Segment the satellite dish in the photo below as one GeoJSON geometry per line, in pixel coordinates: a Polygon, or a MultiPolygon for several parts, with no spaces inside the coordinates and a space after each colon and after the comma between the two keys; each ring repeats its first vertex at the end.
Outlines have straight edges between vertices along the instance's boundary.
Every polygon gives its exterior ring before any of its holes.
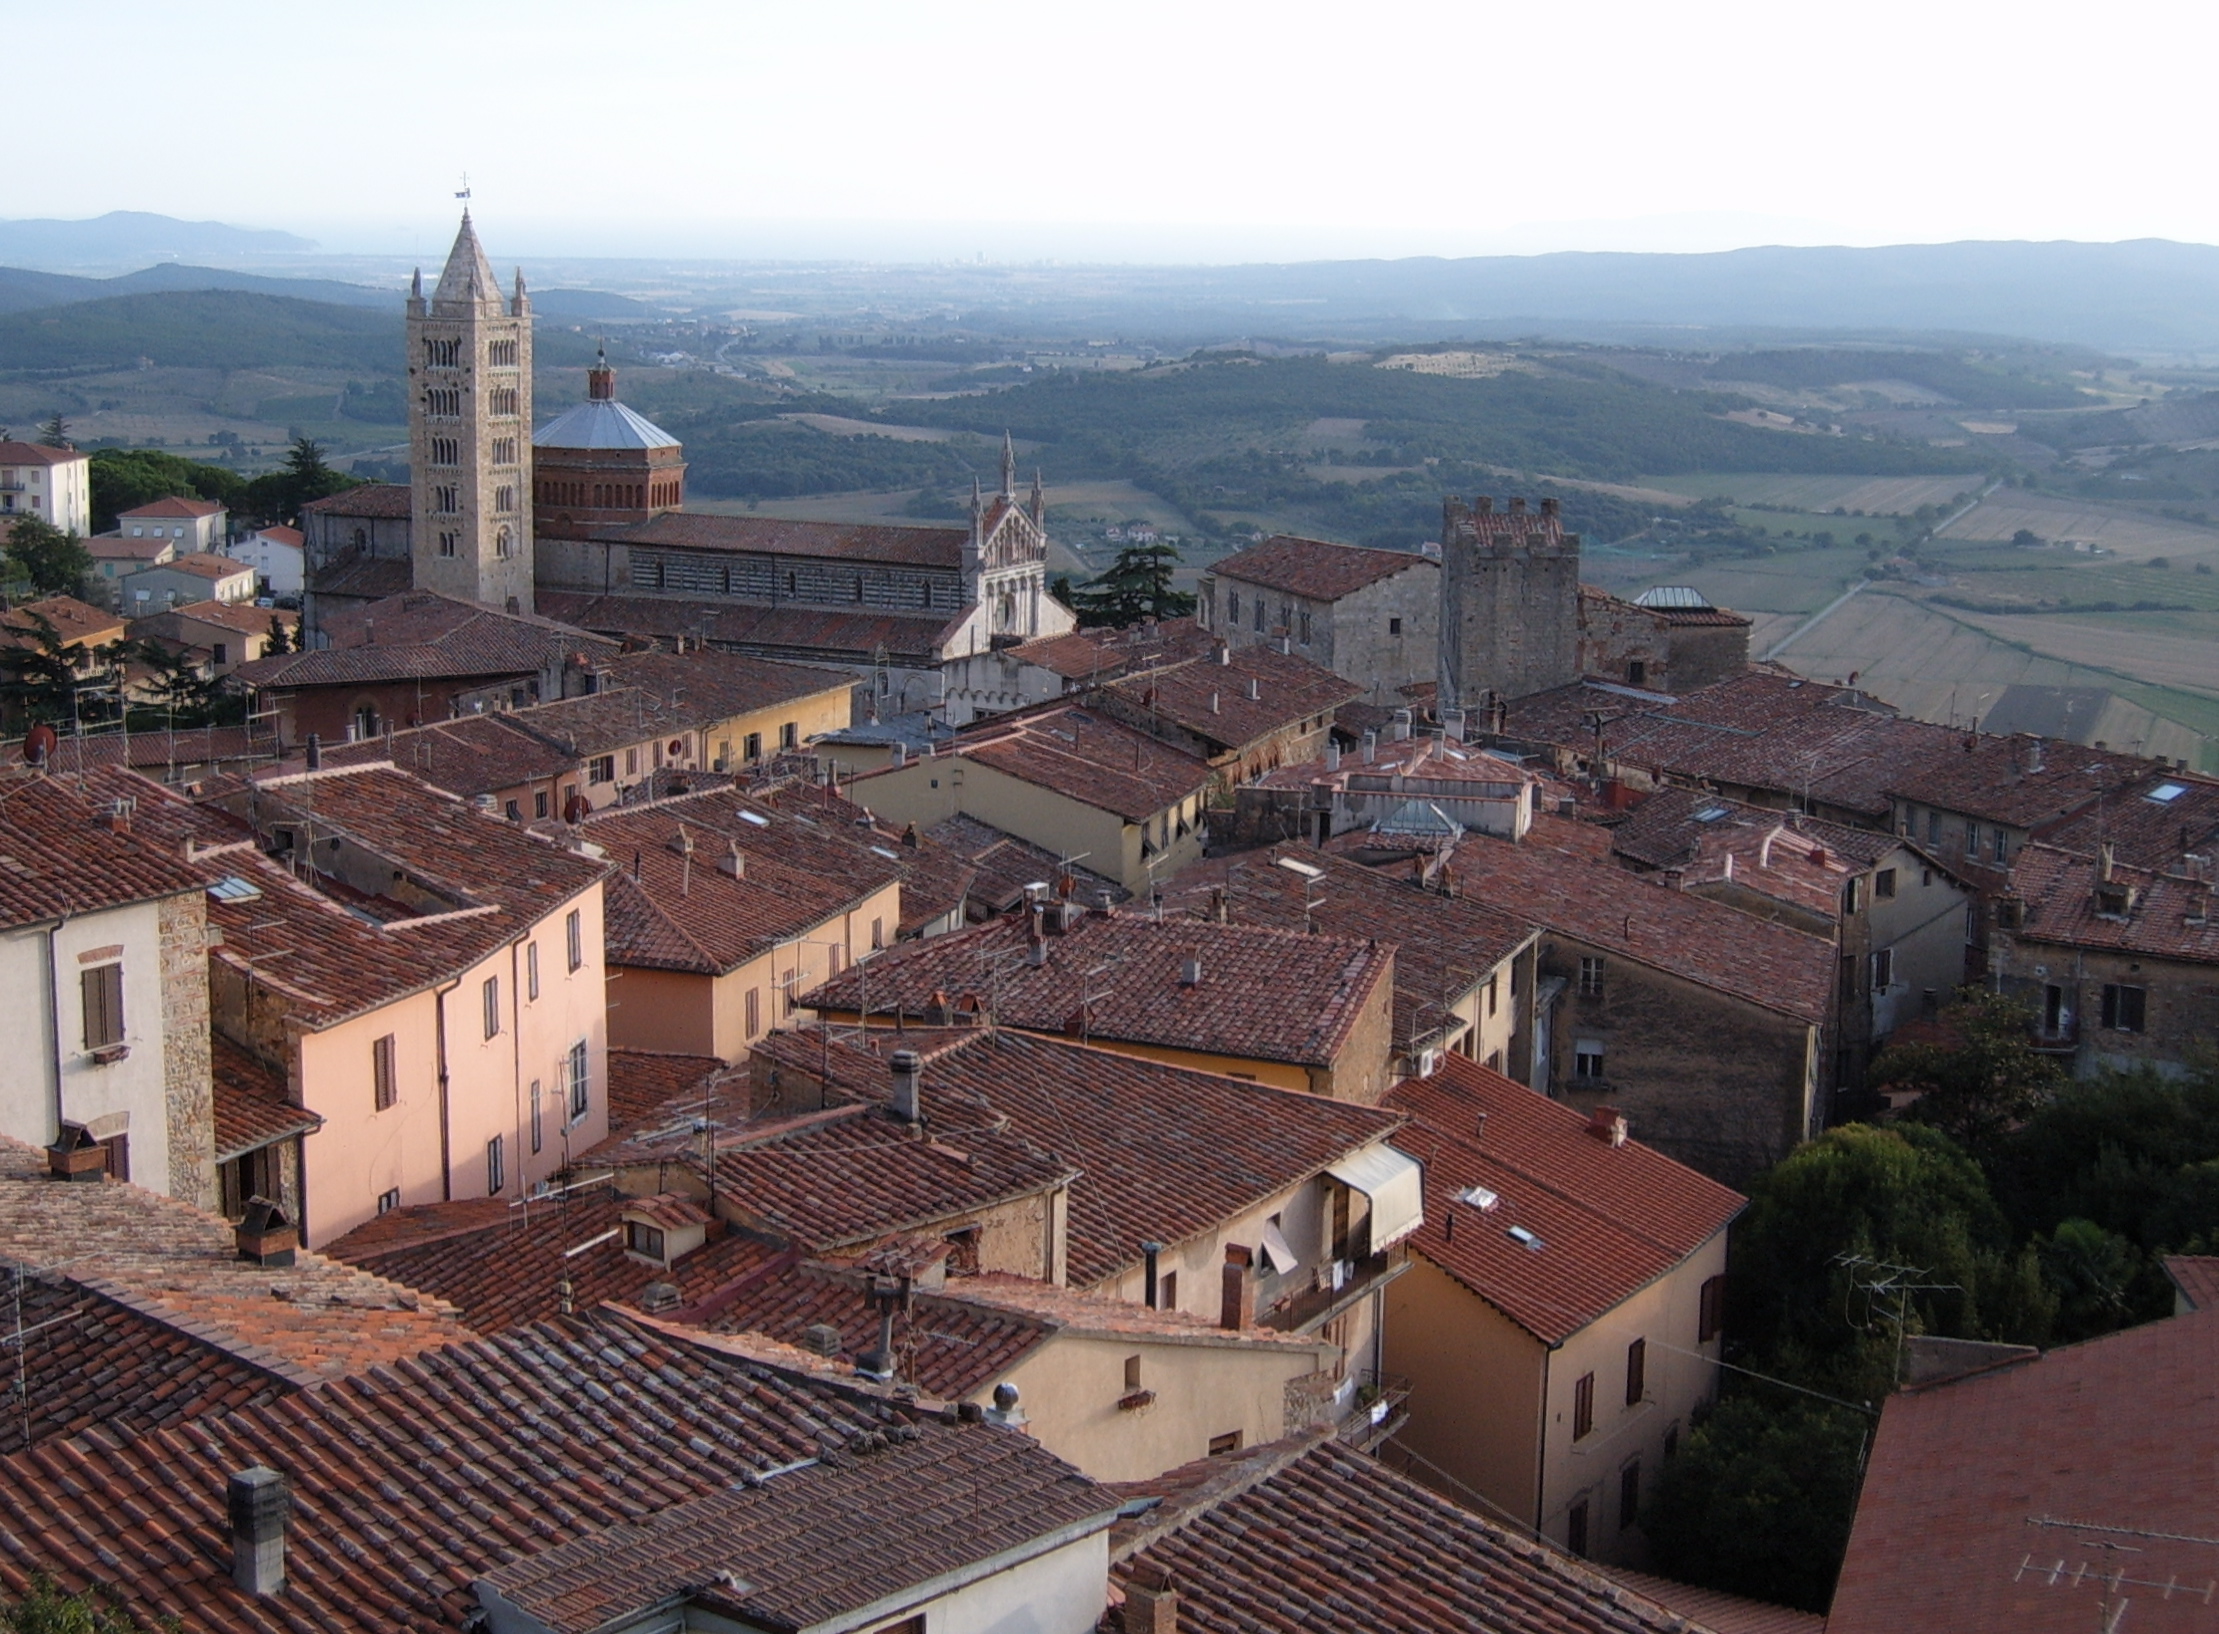
{"type": "Polygon", "coordinates": [[[39,724],[30,729],[21,746],[22,755],[26,763],[35,766],[44,766],[50,764],[59,742],[58,733],[50,724],[39,724]]]}

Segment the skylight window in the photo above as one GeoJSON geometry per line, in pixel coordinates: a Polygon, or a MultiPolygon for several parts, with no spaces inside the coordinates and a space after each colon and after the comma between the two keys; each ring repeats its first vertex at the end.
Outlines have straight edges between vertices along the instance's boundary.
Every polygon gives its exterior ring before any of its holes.
{"type": "Polygon", "coordinates": [[[771,825],[769,818],[759,813],[743,809],[738,812],[740,819],[760,828],[766,828],[771,825]]]}
{"type": "Polygon", "coordinates": [[[874,853],[889,860],[899,861],[898,853],[888,848],[876,845],[872,845],[868,848],[874,853]]]}
{"type": "Polygon", "coordinates": [[[1323,877],[1323,869],[1289,858],[1283,858],[1278,860],[1278,866],[1310,879],[1318,879],[1323,877]]]}
{"type": "Polygon", "coordinates": [[[220,901],[243,901],[258,898],[263,894],[260,888],[249,881],[238,876],[226,876],[208,887],[208,895],[220,901]]]}
{"type": "Polygon", "coordinates": [[[2148,791],[2144,797],[2153,803],[2166,804],[2176,799],[2186,792],[2186,786],[2173,781],[2167,781],[2148,791]]]}
{"type": "Polygon", "coordinates": [[[1694,814],[1692,820],[1703,823],[1709,823],[1717,821],[1728,815],[1728,808],[1721,806],[1710,806],[1694,814]]]}
{"type": "Polygon", "coordinates": [[[1469,1204],[1482,1211],[1491,1211],[1497,1207],[1500,1201],[1498,1193],[1481,1185],[1474,1184],[1462,1190],[1457,1194],[1460,1200],[1469,1204]]]}
{"type": "Polygon", "coordinates": [[[1510,1226],[1506,1233],[1511,1239],[1530,1251],[1538,1252],[1545,1248],[1545,1241],[1537,1234],[1524,1226],[1510,1226]]]}

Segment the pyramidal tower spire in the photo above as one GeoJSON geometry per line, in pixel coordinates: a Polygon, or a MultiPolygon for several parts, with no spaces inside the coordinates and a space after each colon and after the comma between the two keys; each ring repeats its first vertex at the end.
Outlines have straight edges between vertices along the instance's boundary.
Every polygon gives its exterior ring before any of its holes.
{"type": "Polygon", "coordinates": [[[534,611],[531,493],[531,315],[520,272],[513,301],[505,296],[465,209],[452,250],[428,301],[414,292],[406,304],[412,487],[411,530],[412,580],[415,586],[503,611],[534,611]]]}
{"type": "Polygon", "coordinates": [[[1015,498],[1015,484],[1016,460],[1011,433],[1005,428],[1004,447],[1002,453],[1000,494],[1006,498],[1015,498]]]}
{"type": "Polygon", "coordinates": [[[1028,505],[1028,512],[1036,527],[1044,525],[1045,506],[1043,481],[1041,471],[1036,467],[1032,482],[1028,505]]]}

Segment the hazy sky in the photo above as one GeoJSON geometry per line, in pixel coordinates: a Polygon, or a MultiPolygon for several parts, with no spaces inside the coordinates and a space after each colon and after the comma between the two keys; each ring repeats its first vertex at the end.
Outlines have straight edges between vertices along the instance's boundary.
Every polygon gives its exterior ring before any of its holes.
{"type": "Polygon", "coordinates": [[[436,254],[464,171],[498,253],[962,255],[1184,259],[1923,241],[1978,237],[2219,239],[2208,88],[2219,7],[2113,0],[2109,5],[1685,0],[1249,3],[746,0],[443,0],[80,0],[72,6],[0,0],[14,62],[71,66],[10,79],[5,111],[19,156],[4,213],[82,217],[121,207],[304,231],[331,248],[436,254]]]}

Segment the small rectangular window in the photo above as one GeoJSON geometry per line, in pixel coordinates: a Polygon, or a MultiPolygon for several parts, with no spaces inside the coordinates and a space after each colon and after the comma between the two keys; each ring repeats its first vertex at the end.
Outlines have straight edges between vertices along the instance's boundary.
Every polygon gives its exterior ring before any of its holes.
{"type": "Polygon", "coordinates": [[[1628,1346],[1626,1360],[1625,1404],[1629,1406],[1637,1405],[1644,1400],[1646,1384],[1646,1338],[1635,1338],[1628,1346]]]}
{"type": "Polygon", "coordinates": [[[1977,860],[1980,854],[1981,831],[1978,824],[1968,821],[1965,830],[1965,854],[1968,858],[1977,860]]]}
{"type": "Polygon", "coordinates": [[[567,1059],[567,1076],[569,1080],[569,1115],[572,1121],[585,1118],[590,1106],[590,1058],[587,1042],[580,1040],[572,1046],[567,1059]]]}
{"type": "Polygon", "coordinates": [[[489,1195],[497,1195],[505,1189],[505,1171],[504,1138],[496,1134],[486,1144],[487,1185],[489,1195]]]}
{"type": "Polygon", "coordinates": [[[534,804],[535,820],[545,820],[549,815],[549,797],[547,791],[539,790],[534,792],[534,804]]]}
{"type": "Polygon", "coordinates": [[[794,722],[782,723],[780,730],[780,745],[782,750],[791,751],[798,747],[798,724],[794,722]]]}
{"type": "Polygon", "coordinates": [[[1582,997],[1600,997],[1604,990],[1604,959],[1598,956],[1581,956],[1579,963],[1578,990],[1582,997]]]}
{"type": "Polygon", "coordinates": [[[2146,988],[2106,983],[2102,992],[2101,1024],[2104,1029],[2140,1034],[2145,1030],[2146,988]]]}
{"type": "Polygon", "coordinates": [[[1399,617],[1390,617],[1389,622],[1389,635],[1394,636],[1400,636],[1403,632],[1403,620],[1399,617]]]}
{"type": "Polygon", "coordinates": [[[2008,832],[1999,826],[1991,830],[1991,850],[1992,860],[1999,865],[2006,864],[2009,859],[2010,840],[2008,832]]]}
{"type": "Polygon", "coordinates": [[[1142,1388],[1142,1357],[1136,1354],[1126,1357],[1123,1368],[1124,1388],[1128,1391],[1134,1391],[1142,1388]]]}
{"type": "Polygon", "coordinates": [[[666,1245],[664,1233],[660,1229],[641,1221],[629,1220],[625,1222],[626,1247],[631,1252],[662,1263],[666,1258],[666,1245]]]}
{"type": "Polygon", "coordinates": [[[543,1097],[541,1080],[534,1079],[530,1087],[530,1149],[536,1155],[543,1148],[543,1097]]]}
{"type": "Polygon", "coordinates": [[[481,990],[483,1013],[483,1036],[489,1040],[499,1035],[501,1028],[499,985],[497,976],[484,978],[481,990]]]}
{"type": "Polygon", "coordinates": [[[401,1193],[399,1188],[395,1187],[380,1193],[377,1200],[377,1213],[381,1215],[398,1209],[401,1205],[401,1193]]]}
{"type": "Polygon", "coordinates": [[[537,1001],[540,996],[539,960],[537,942],[527,943],[526,953],[527,1001],[537,1001]]]}
{"type": "Polygon", "coordinates": [[[1573,1439],[1578,1440],[1590,1434],[1594,1426],[1594,1399],[1595,1375],[1591,1372],[1581,1376],[1575,1383],[1573,1411],[1573,1439]]]}
{"type": "Polygon", "coordinates": [[[1882,992],[1894,985],[1893,949],[1881,949],[1871,955],[1871,979],[1873,991],[1882,992]]]}
{"type": "Polygon", "coordinates": [[[871,929],[871,947],[875,950],[882,950],[885,946],[884,929],[884,920],[880,917],[873,917],[871,929]]]}
{"type": "Polygon", "coordinates": [[[1699,1302],[1698,1341],[1706,1344],[1718,1337],[1723,1325],[1725,1282],[1724,1276],[1714,1276],[1705,1280],[1700,1289],[1699,1302]]]}
{"type": "Polygon", "coordinates": [[[107,1048],[123,1043],[125,1036],[121,963],[106,963],[81,970],[80,977],[84,1048],[89,1051],[107,1048]]]}
{"type": "Polygon", "coordinates": [[[1841,904],[1843,915],[1853,916],[1861,910],[1861,879],[1853,877],[1844,882],[1841,893],[1841,904]]]}
{"type": "Polygon", "coordinates": [[[381,1111],[389,1109],[397,1103],[396,1035],[388,1034],[375,1039],[373,1046],[374,1110],[381,1111]]]}
{"type": "Polygon", "coordinates": [[[574,972],[581,968],[584,962],[584,951],[581,910],[572,909],[566,916],[566,931],[568,968],[574,972]]]}
{"type": "Polygon", "coordinates": [[[1211,1437],[1208,1444],[1208,1457],[1228,1456],[1240,1452],[1242,1445],[1242,1434],[1238,1430],[1211,1437]]]}
{"type": "Polygon", "coordinates": [[[1876,900],[1893,900],[1896,894],[1897,872],[1893,867],[1879,870],[1875,873],[1873,894],[1876,900]]]}
{"type": "Polygon", "coordinates": [[[1928,844],[1939,844],[1941,837],[1941,817],[1938,811],[1929,809],[1926,814],[1926,838],[1928,844]]]}
{"type": "Polygon", "coordinates": [[[1619,1525],[1621,1530],[1631,1529],[1636,1523],[1639,1510],[1640,1467],[1638,1461],[1627,1465],[1620,1473],[1619,1525]]]}
{"type": "Polygon", "coordinates": [[[591,759],[588,763],[587,772],[587,780],[590,785],[602,785],[613,782],[615,776],[614,755],[602,755],[591,759]]]}
{"type": "Polygon", "coordinates": [[[1575,1049],[1575,1077],[1581,1080],[1599,1081],[1605,1078],[1605,1050],[1602,1042],[1595,1040],[1579,1040],[1575,1049]]]}
{"type": "Polygon", "coordinates": [[[762,754],[762,735],[758,732],[750,732],[743,738],[743,759],[748,762],[760,761],[762,754]]]}
{"type": "Polygon", "coordinates": [[[1486,1015],[1491,1018],[1497,1014],[1498,1002],[1498,974],[1490,973],[1486,986],[1486,1015]]]}
{"type": "Polygon", "coordinates": [[[1157,1309],[1176,1310],[1178,1306],[1178,1275],[1176,1271],[1166,1271],[1159,1277],[1157,1309]]]}
{"type": "Polygon", "coordinates": [[[1584,1558],[1589,1554],[1589,1503],[1583,1498],[1571,1506],[1567,1516],[1567,1547],[1572,1556],[1584,1558]]]}
{"type": "Polygon", "coordinates": [[[747,1038],[752,1041],[761,1032],[760,989],[751,988],[746,991],[744,998],[744,1031],[747,1038]]]}

